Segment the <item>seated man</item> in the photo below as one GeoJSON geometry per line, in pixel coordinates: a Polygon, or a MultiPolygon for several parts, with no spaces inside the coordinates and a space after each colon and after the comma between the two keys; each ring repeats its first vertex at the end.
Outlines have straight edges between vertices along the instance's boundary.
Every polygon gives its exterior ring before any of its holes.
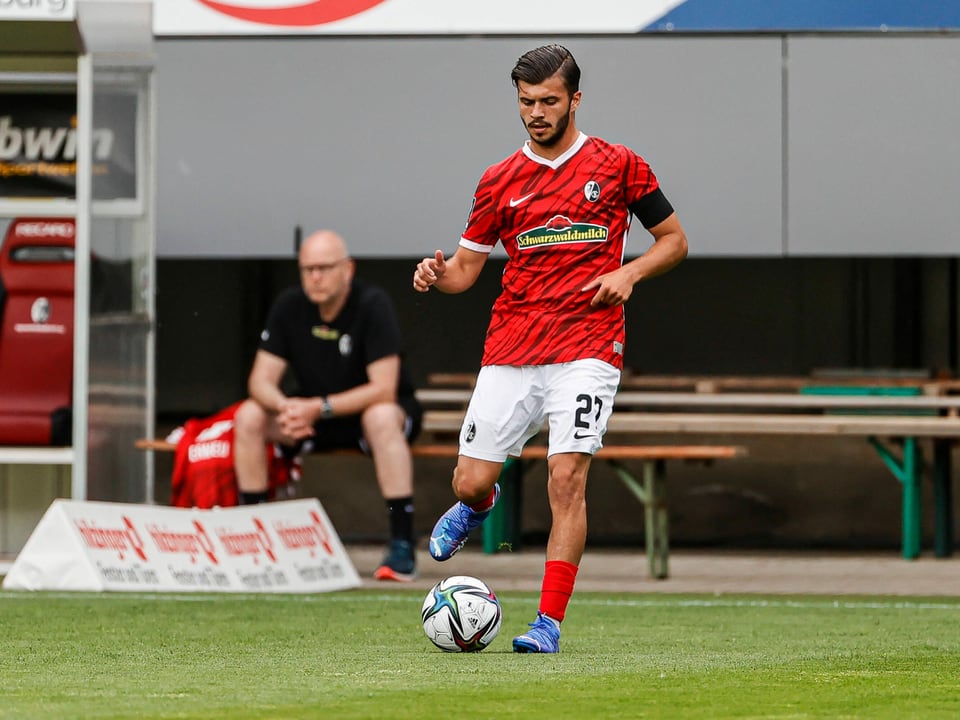
{"type": "Polygon", "coordinates": [[[301,285],[284,291],[272,305],[248,381],[249,396],[235,414],[235,464],[241,504],[266,501],[268,485],[265,441],[313,451],[358,447],[372,456],[378,482],[390,516],[390,544],[382,565],[374,572],[377,579],[407,581],[416,576],[413,529],[413,471],[409,444],[419,431],[422,412],[400,359],[401,334],[393,307],[384,291],[354,279],[355,266],[341,237],[333,231],[321,230],[307,237],[298,252],[301,285]],[[288,366],[299,383],[299,397],[288,397],[280,387],[288,366]]]}

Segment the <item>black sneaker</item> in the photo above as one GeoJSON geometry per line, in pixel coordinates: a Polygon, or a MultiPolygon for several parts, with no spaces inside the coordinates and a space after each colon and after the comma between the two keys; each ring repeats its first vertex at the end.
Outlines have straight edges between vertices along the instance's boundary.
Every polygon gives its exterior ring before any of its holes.
{"type": "Polygon", "coordinates": [[[374,577],[379,580],[409,582],[416,578],[416,563],[413,545],[408,541],[394,539],[390,541],[387,552],[381,564],[374,573],[374,577]]]}

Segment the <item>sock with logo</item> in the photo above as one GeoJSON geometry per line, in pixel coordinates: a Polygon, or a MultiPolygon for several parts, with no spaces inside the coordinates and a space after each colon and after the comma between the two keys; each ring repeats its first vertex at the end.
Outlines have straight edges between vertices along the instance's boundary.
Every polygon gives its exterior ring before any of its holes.
{"type": "Polygon", "coordinates": [[[556,560],[554,561],[546,561],[539,608],[540,613],[559,623],[564,619],[566,609],[572,595],[578,570],[578,566],[565,561],[556,560]]]}

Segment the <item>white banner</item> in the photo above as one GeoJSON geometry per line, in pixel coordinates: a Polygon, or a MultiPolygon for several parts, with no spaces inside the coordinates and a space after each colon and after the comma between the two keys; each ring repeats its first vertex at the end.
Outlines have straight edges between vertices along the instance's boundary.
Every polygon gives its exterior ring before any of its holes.
{"type": "Polygon", "coordinates": [[[335,591],[360,586],[359,577],[319,500],[308,499],[208,510],[111,503],[55,500],[45,513],[5,578],[3,588],[30,590],[298,593],[335,591]]]}
{"type": "Polygon", "coordinates": [[[70,21],[76,19],[76,0],[0,0],[0,21],[11,20],[43,20],[70,21]]]}
{"type": "Polygon", "coordinates": [[[479,33],[502,34],[624,33],[638,32],[686,0],[592,0],[588,2],[558,2],[554,0],[367,0],[154,0],[154,35],[279,34],[469,34],[479,33]]]}

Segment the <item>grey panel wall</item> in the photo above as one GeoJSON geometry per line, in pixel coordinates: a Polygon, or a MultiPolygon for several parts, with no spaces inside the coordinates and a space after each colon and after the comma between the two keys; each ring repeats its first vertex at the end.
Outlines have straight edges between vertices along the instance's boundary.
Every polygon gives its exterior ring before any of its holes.
{"type": "MultiPolygon", "coordinates": [[[[577,117],[581,130],[632,146],[650,161],[688,230],[693,256],[872,255],[956,255],[958,246],[954,211],[960,172],[960,34],[903,36],[643,36],[564,39],[582,65],[584,99],[577,117]]],[[[344,232],[358,257],[419,257],[437,248],[453,251],[481,170],[515,150],[524,139],[508,74],[517,56],[544,38],[312,38],[161,39],[157,44],[159,99],[158,253],[162,256],[289,256],[294,226],[332,226],[344,232]]],[[[646,237],[638,231],[628,253],[643,252],[646,237]]]]}
{"type": "MultiPolygon", "coordinates": [[[[288,256],[294,227],[334,226],[344,232],[357,256],[416,257],[456,246],[477,180],[484,168],[515,150],[525,138],[508,74],[518,56],[545,39],[461,38],[296,38],[158,40],[158,253],[162,256],[288,256]]],[[[649,160],[689,230],[694,254],[778,255],[782,250],[781,204],[781,42],[779,38],[628,38],[564,39],[582,66],[584,99],[577,121],[583,131],[630,145],[649,160]]],[[[637,231],[631,253],[645,250],[644,234],[637,231]]]]}
{"type": "MultiPolygon", "coordinates": [[[[632,147],[649,161],[679,215],[690,239],[691,254],[699,256],[764,256],[782,254],[781,178],[782,174],[782,117],[781,40],[777,37],[727,38],[635,38],[569,43],[583,71],[583,101],[576,117],[580,129],[632,147]]],[[[633,234],[634,248],[650,239],[641,230],[633,234]]]]}
{"type": "Polygon", "coordinates": [[[797,255],[957,255],[960,248],[957,205],[960,188],[960,40],[957,36],[889,37],[793,37],[789,38],[788,129],[788,252],[797,255]]]}

